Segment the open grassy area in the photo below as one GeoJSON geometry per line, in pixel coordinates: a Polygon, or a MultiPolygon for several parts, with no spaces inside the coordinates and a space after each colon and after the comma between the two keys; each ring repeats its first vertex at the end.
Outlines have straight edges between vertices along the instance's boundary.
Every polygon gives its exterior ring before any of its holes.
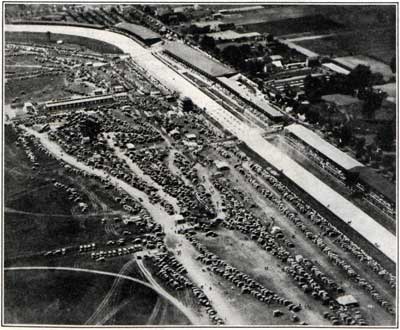
{"type": "Polygon", "coordinates": [[[324,32],[335,30],[342,27],[342,25],[337,23],[334,21],[321,15],[314,15],[310,16],[305,16],[293,18],[288,18],[274,21],[251,24],[247,24],[245,27],[247,31],[257,32],[262,33],[269,33],[275,36],[279,36],[298,33],[311,32],[318,34],[324,32]]]}
{"type": "Polygon", "coordinates": [[[51,34],[49,42],[48,36],[44,33],[28,32],[30,33],[20,32],[6,32],[5,36],[6,42],[32,42],[36,43],[55,44],[57,40],[63,40],[64,45],[77,45],[84,49],[89,49],[93,51],[103,53],[118,54],[122,53],[120,49],[112,45],[98,40],[77,36],[61,34],[51,34]]]}
{"type": "Polygon", "coordinates": [[[333,55],[334,57],[338,57],[356,55],[362,55],[371,57],[383,62],[389,64],[392,58],[395,54],[396,40],[396,33],[394,27],[388,28],[370,30],[356,31],[348,32],[320,39],[298,41],[297,43],[301,46],[311,50],[321,55],[333,55]]]}
{"type": "Polygon", "coordinates": [[[103,276],[81,273],[53,271],[25,271],[17,272],[11,271],[5,273],[4,286],[4,319],[5,323],[22,324],[84,324],[111,286],[114,278],[103,276]]]}
{"type": "Polygon", "coordinates": [[[92,179],[71,176],[60,166],[58,162],[46,156],[40,152],[34,152],[40,165],[40,172],[32,170],[30,162],[21,148],[15,145],[16,134],[10,127],[5,126],[5,212],[4,216],[5,242],[5,253],[6,261],[11,258],[21,257],[50,249],[102,240],[106,240],[108,236],[100,222],[103,212],[109,212],[120,209],[119,205],[114,202],[108,192],[92,179]],[[56,189],[51,182],[52,178],[74,187],[79,191],[83,199],[88,205],[87,213],[81,214],[76,204],[68,199],[68,194],[63,190],[56,189]]]}
{"type": "Polygon", "coordinates": [[[46,101],[53,98],[55,99],[65,97],[67,96],[63,90],[66,85],[64,75],[58,75],[56,76],[43,76],[20,80],[8,80],[5,84],[5,103],[11,103],[14,98],[19,98],[18,103],[23,103],[29,101],[34,101],[38,102],[42,101],[46,101]]]}
{"type": "MultiPolygon", "coordinates": [[[[107,276],[82,272],[42,270],[34,270],[30,271],[6,271],[5,276],[5,322],[12,324],[54,324],[75,325],[84,324],[96,310],[112,286],[115,278],[107,276]]],[[[130,324],[143,325],[147,324],[156,304],[158,295],[152,290],[140,284],[123,280],[118,283],[117,289],[113,291],[102,312],[101,316],[95,319],[96,323],[103,324],[130,324]]],[[[158,307],[160,315],[157,320],[166,320],[168,324],[188,324],[172,316],[179,314],[174,307],[162,300],[158,307]]],[[[157,322],[156,316],[152,322],[157,322]]]]}
{"type": "Polygon", "coordinates": [[[268,5],[263,7],[265,8],[255,11],[242,12],[235,14],[231,15],[227,15],[221,19],[225,22],[232,22],[239,25],[242,24],[252,24],[266,22],[270,22],[275,21],[281,19],[285,19],[301,17],[314,14],[319,11],[317,6],[307,6],[285,5],[268,5]]]}

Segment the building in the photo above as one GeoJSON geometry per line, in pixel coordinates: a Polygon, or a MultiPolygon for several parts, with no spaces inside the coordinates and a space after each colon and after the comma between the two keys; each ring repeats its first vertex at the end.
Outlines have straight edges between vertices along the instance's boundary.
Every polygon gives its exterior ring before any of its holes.
{"type": "Polygon", "coordinates": [[[390,215],[393,216],[395,215],[396,202],[396,186],[392,183],[387,180],[380,175],[374,170],[370,168],[366,167],[354,167],[351,171],[356,177],[356,187],[360,189],[364,194],[369,201],[383,210],[390,215]]]}
{"type": "Polygon", "coordinates": [[[359,305],[358,301],[353,297],[355,296],[349,295],[345,295],[337,298],[336,300],[340,305],[347,306],[351,306],[355,307],[359,305]]]}
{"type": "Polygon", "coordinates": [[[212,79],[223,76],[230,76],[236,73],[234,70],[218,62],[208,55],[204,53],[186,45],[182,43],[176,42],[171,42],[166,44],[164,48],[164,52],[168,55],[183,63],[189,67],[200,72],[209,78],[212,79]]]}
{"type": "Polygon", "coordinates": [[[235,31],[231,30],[225,30],[227,31],[215,32],[206,34],[207,36],[212,38],[214,39],[216,43],[233,42],[239,42],[243,41],[254,40],[262,37],[261,33],[255,32],[243,33],[239,33],[235,31]]]}
{"type": "Polygon", "coordinates": [[[357,98],[348,95],[340,94],[331,94],[322,96],[322,100],[335,107],[336,109],[344,114],[347,114],[355,117],[359,117],[362,112],[363,101],[362,101],[357,98]]]}
{"type": "Polygon", "coordinates": [[[281,121],[284,116],[282,113],[275,109],[266,101],[262,95],[258,95],[253,92],[253,94],[244,84],[239,81],[241,79],[241,75],[239,73],[238,75],[230,78],[224,77],[219,77],[218,80],[222,85],[232,93],[237,96],[245,102],[254,107],[263,113],[271,119],[275,121],[281,121]]]}
{"type": "Polygon", "coordinates": [[[135,149],[135,145],[131,143],[127,143],[126,146],[127,149],[130,150],[134,150],[135,149]]]}
{"type": "Polygon", "coordinates": [[[225,171],[229,171],[230,169],[229,164],[227,162],[215,160],[214,163],[218,171],[222,172],[225,171]]]}
{"type": "Polygon", "coordinates": [[[336,64],[331,62],[327,62],[329,63],[323,63],[322,66],[323,67],[329,70],[339,74],[348,75],[350,72],[351,71],[347,69],[342,66],[336,64]]]}
{"type": "Polygon", "coordinates": [[[285,134],[299,145],[303,145],[307,149],[316,155],[316,157],[320,157],[325,160],[327,160],[341,172],[343,172],[343,179],[345,179],[345,173],[346,173],[356,167],[363,167],[365,166],[355,159],[340,150],[309,129],[299,124],[293,124],[285,127],[285,134]]]}
{"type": "Polygon", "coordinates": [[[115,28],[124,31],[138,39],[142,42],[149,46],[153,44],[161,41],[161,36],[157,33],[145,27],[140,25],[123,22],[122,22],[115,25],[115,28]]]}
{"type": "Polygon", "coordinates": [[[80,98],[76,98],[67,100],[57,101],[50,101],[45,103],[45,108],[50,111],[56,111],[82,108],[106,104],[111,103],[120,99],[123,99],[127,97],[127,93],[122,93],[118,94],[112,94],[96,96],[88,96],[80,98]]]}
{"type": "Polygon", "coordinates": [[[236,7],[229,9],[222,9],[217,12],[221,14],[223,15],[228,14],[242,13],[244,12],[259,11],[264,9],[264,7],[262,6],[243,6],[241,7],[236,7]]]}
{"type": "Polygon", "coordinates": [[[186,134],[185,133],[185,138],[189,141],[195,141],[197,138],[196,134],[190,133],[186,134]]]}

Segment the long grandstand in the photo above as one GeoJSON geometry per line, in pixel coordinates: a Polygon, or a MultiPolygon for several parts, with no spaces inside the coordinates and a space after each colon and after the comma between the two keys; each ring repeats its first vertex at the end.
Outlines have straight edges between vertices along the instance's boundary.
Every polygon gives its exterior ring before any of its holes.
{"type": "Polygon", "coordinates": [[[161,41],[161,36],[157,33],[143,26],[135,24],[123,22],[116,24],[115,27],[116,28],[129,34],[138,39],[142,42],[149,46],[153,44],[161,41]]]}
{"type": "Polygon", "coordinates": [[[165,53],[192,68],[199,71],[210,79],[214,79],[221,76],[230,76],[236,73],[236,71],[214,60],[210,57],[195,49],[184,44],[176,42],[170,42],[165,45],[164,50],[165,53]]]}
{"type": "Polygon", "coordinates": [[[297,124],[293,124],[285,127],[285,131],[289,136],[298,140],[302,142],[316,151],[323,156],[328,159],[342,170],[347,171],[355,167],[363,167],[364,165],[332,145],[315,133],[309,129],[301,125],[297,124]]]}
{"type": "Polygon", "coordinates": [[[247,103],[254,107],[266,115],[271,119],[275,121],[279,121],[283,119],[283,114],[272,107],[262,96],[256,95],[250,95],[244,86],[238,80],[233,77],[229,78],[225,77],[218,77],[218,81],[231,92],[247,103]]]}
{"type": "Polygon", "coordinates": [[[383,211],[391,216],[395,216],[396,190],[394,185],[381,177],[373,170],[367,167],[331,144],[312,131],[301,125],[293,124],[285,127],[285,133],[287,140],[297,148],[306,154],[310,158],[321,166],[331,174],[344,182],[351,176],[355,182],[354,186],[364,194],[365,198],[383,211]]]}

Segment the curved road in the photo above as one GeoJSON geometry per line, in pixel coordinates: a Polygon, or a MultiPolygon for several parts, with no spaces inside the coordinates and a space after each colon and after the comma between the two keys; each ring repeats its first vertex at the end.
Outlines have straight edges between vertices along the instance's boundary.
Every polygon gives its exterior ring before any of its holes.
{"type": "Polygon", "coordinates": [[[108,276],[116,277],[131,281],[137,283],[141,284],[151,289],[167,300],[172,304],[185,315],[190,322],[195,325],[197,321],[197,317],[186,307],[179,301],[174,297],[169,294],[159,286],[155,287],[146,282],[130,276],[121,274],[103,271],[98,270],[77,268],[67,267],[54,267],[36,266],[28,267],[8,267],[3,269],[6,271],[18,271],[41,270],[57,270],[66,271],[83,272],[96,274],[108,276]]]}
{"type": "Polygon", "coordinates": [[[350,226],[371,243],[376,245],[379,250],[393,262],[397,261],[397,240],[395,236],[356,206],[309,172],[262,137],[260,131],[243,123],[204,93],[153,55],[150,48],[145,48],[133,40],[123,35],[113,32],[88,28],[64,26],[28,25],[5,25],[5,31],[14,32],[48,32],[75,35],[99,40],[112,44],[131,56],[134,61],[169,89],[179,92],[183,96],[190,97],[196,105],[202,108],[206,108],[208,114],[216,120],[225,128],[244,142],[253,150],[273,166],[280,170],[297,185],[346,223],[351,220],[350,226]]]}

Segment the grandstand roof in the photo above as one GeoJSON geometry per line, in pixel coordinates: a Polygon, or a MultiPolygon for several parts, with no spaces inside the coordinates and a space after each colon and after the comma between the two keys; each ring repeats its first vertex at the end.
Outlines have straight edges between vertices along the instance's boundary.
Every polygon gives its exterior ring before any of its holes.
{"type": "Polygon", "coordinates": [[[176,42],[172,42],[165,45],[164,50],[175,56],[181,60],[188,63],[194,67],[198,68],[201,71],[213,77],[215,77],[234,74],[236,71],[216,61],[199,51],[193,48],[181,43],[176,42]]]}
{"type": "Polygon", "coordinates": [[[352,172],[358,172],[360,181],[370,186],[374,190],[381,194],[392,203],[396,203],[396,186],[378,174],[377,172],[370,168],[366,167],[357,167],[352,170],[352,172]]]}
{"type": "Polygon", "coordinates": [[[112,99],[113,97],[112,93],[107,95],[93,96],[88,96],[58,101],[50,101],[45,103],[46,107],[55,107],[60,106],[69,105],[86,102],[92,102],[100,100],[112,99]]]}
{"type": "Polygon", "coordinates": [[[316,150],[334,163],[338,165],[345,170],[349,170],[353,168],[358,166],[363,167],[364,165],[340,150],[328,142],[312,131],[301,125],[297,124],[293,124],[284,128],[294,135],[299,139],[316,150]]]}
{"type": "Polygon", "coordinates": [[[157,33],[143,26],[124,22],[122,22],[115,25],[115,27],[116,27],[131,33],[144,40],[154,39],[161,38],[161,36],[157,33]]]}
{"type": "Polygon", "coordinates": [[[238,82],[238,80],[231,78],[221,77],[217,79],[223,84],[233,90],[249,102],[255,105],[267,114],[270,118],[279,118],[283,116],[282,113],[274,109],[266,100],[259,96],[252,94],[250,94],[248,90],[242,84],[238,82]]]}

